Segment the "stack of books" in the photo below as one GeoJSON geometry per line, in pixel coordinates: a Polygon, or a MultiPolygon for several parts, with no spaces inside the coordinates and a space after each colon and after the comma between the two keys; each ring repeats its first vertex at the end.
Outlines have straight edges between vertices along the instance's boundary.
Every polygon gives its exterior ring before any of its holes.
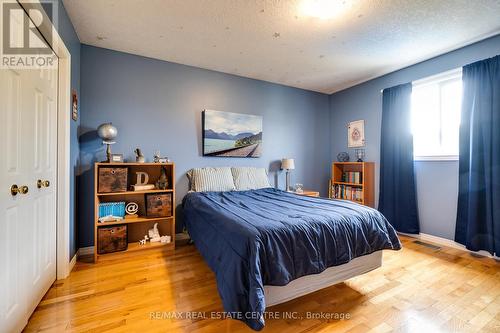
{"type": "Polygon", "coordinates": [[[125,215],[125,202],[108,202],[104,203],[99,203],[98,209],[99,211],[99,222],[108,222],[117,221],[123,219],[125,215]]]}
{"type": "Polygon", "coordinates": [[[153,184],[147,184],[145,185],[131,185],[132,190],[135,191],[142,191],[153,190],[155,189],[155,185],[153,184]]]}
{"type": "Polygon", "coordinates": [[[362,202],[363,200],[363,190],[360,188],[351,186],[343,185],[334,185],[332,190],[333,196],[333,198],[339,199],[352,200],[350,201],[362,202]]]}
{"type": "Polygon", "coordinates": [[[343,172],[342,176],[342,180],[343,182],[361,184],[362,182],[362,172],[355,172],[349,171],[351,172],[343,172]]]}

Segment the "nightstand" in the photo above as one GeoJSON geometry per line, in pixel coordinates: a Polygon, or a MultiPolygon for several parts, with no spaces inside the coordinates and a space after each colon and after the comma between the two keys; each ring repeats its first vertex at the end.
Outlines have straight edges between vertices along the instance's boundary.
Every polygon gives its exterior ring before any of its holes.
{"type": "Polygon", "coordinates": [[[299,195],[314,197],[319,197],[319,192],[317,191],[307,190],[303,190],[303,192],[302,193],[292,192],[299,195]]]}

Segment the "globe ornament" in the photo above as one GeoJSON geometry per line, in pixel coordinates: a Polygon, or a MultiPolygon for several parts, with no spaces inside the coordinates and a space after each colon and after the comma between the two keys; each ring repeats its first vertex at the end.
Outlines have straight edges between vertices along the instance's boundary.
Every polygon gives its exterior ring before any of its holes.
{"type": "Polygon", "coordinates": [[[340,162],[348,162],[350,158],[348,153],[346,152],[342,152],[337,155],[337,160],[340,162]]]}
{"type": "Polygon", "coordinates": [[[102,139],[105,144],[111,144],[115,143],[114,140],[117,136],[118,133],[116,127],[113,126],[112,123],[103,123],[105,124],[101,124],[97,129],[97,132],[98,136],[102,139]]]}
{"type": "Polygon", "coordinates": [[[114,140],[117,136],[118,133],[116,127],[113,126],[112,123],[105,123],[100,125],[97,129],[97,133],[99,137],[103,140],[103,144],[107,145],[106,154],[107,158],[106,162],[111,162],[111,145],[116,143],[114,140]]]}

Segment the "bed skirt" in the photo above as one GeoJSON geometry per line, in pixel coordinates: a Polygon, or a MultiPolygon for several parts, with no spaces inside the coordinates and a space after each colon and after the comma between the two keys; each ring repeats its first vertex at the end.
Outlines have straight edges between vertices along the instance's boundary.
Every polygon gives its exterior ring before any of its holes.
{"type": "Polygon", "coordinates": [[[358,257],[345,264],[331,267],[318,274],[307,275],[294,280],[289,283],[285,286],[271,286],[265,285],[264,287],[266,306],[267,307],[285,302],[333,285],[342,282],[351,278],[368,272],[381,266],[382,262],[382,250],[367,255],[358,257]]]}

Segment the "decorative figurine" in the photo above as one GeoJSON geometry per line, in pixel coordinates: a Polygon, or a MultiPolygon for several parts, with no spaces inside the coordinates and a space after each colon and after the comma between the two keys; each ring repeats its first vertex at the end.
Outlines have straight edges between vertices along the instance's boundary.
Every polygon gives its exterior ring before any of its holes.
{"type": "Polygon", "coordinates": [[[140,149],[141,148],[136,148],[134,151],[136,155],[136,162],[139,163],[145,163],[145,158],[140,149]]]}
{"type": "Polygon", "coordinates": [[[136,186],[140,186],[147,185],[149,180],[149,177],[148,173],[140,171],[138,172],[136,172],[136,186]]]}
{"type": "Polygon", "coordinates": [[[159,242],[161,241],[161,237],[159,233],[158,227],[158,223],[155,223],[153,229],[149,229],[148,233],[150,241],[153,242],[159,242]]]}
{"type": "Polygon", "coordinates": [[[148,173],[139,171],[140,172],[136,172],[136,183],[135,185],[131,185],[133,191],[141,191],[152,190],[156,187],[155,186],[154,184],[148,184],[149,180],[149,176],[148,173]]]}
{"type": "Polygon", "coordinates": [[[144,239],[139,240],[139,244],[141,245],[145,245],[148,239],[149,239],[147,235],[146,236],[145,234],[144,239]]]}
{"type": "Polygon", "coordinates": [[[137,213],[139,208],[137,203],[135,202],[130,202],[126,204],[125,211],[127,215],[124,217],[127,219],[133,218],[137,218],[138,217],[137,213]]]}
{"type": "Polygon", "coordinates": [[[170,243],[171,241],[171,236],[161,236],[160,238],[160,242],[163,243],[170,243]]]}
{"type": "Polygon", "coordinates": [[[107,160],[104,162],[108,162],[108,163],[112,161],[111,155],[111,145],[117,143],[113,140],[116,138],[118,133],[116,127],[113,126],[112,123],[105,123],[100,125],[97,129],[97,133],[99,137],[103,140],[102,143],[108,146],[107,147],[106,152],[107,160]]]}
{"type": "Polygon", "coordinates": [[[154,156],[154,163],[168,163],[169,161],[168,157],[160,157],[160,152],[159,150],[157,151],[156,152],[154,156]]]}
{"type": "Polygon", "coordinates": [[[156,188],[162,190],[163,190],[167,189],[169,185],[166,173],[166,167],[161,167],[161,174],[157,182],[156,183],[156,188]]]}

